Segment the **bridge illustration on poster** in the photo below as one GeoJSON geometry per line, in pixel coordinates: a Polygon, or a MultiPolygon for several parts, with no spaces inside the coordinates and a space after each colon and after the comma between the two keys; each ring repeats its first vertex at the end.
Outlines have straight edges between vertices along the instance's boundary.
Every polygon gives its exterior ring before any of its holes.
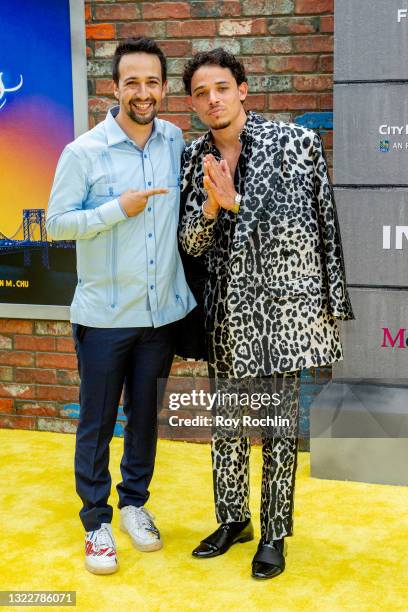
{"type": "Polygon", "coordinates": [[[4,96],[8,93],[9,93],[18,91],[23,85],[23,76],[24,75],[20,74],[20,81],[18,85],[10,87],[6,87],[4,84],[3,80],[3,76],[4,72],[0,72],[0,110],[4,107],[7,101],[7,97],[4,96]]]}
{"type": "Polygon", "coordinates": [[[0,231],[0,256],[4,254],[18,253],[22,253],[25,267],[31,266],[31,256],[34,251],[41,250],[42,266],[48,269],[50,268],[49,249],[66,249],[75,247],[75,241],[60,241],[52,242],[48,241],[45,223],[45,209],[24,209],[21,223],[11,236],[7,236],[0,231]],[[16,238],[22,231],[23,239],[16,238]],[[34,237],[36,231],[38,238],[34,237]]]}

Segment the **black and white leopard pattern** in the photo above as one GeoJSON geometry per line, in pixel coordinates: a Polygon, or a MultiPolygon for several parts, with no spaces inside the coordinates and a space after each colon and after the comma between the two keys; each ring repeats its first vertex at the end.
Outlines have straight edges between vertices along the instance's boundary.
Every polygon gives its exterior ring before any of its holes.
{"type": "Polygon", "coordinates": [[[243,521],[251,516],[249,507],[250,485],[250,460],[251,438],[262,438],[262,453],[263,459],[260,512],[261,537],[266,541],[292,535],[293,531],[293,510],[295,479],[297,459],[299,403],[300,372],[289,372],[262,379],[247,378],[233,379],[232,369],[226,372],[224,363],[231,363],[231,356],[229,352],[228,321],[226,317],[223,323],[224,353],[221,362],[218,362],[216,354],[211,353],[215,346],[212,342],[210,350],[212,364],[209,368],[213,390],[219,392],[222,397],[229,393],[233,396],[234,392],[247,393],[250,398],[256,394],[279,395],[280,402],[277,406],[269,405],[256,410],[235,404],[217,405],[214,411],[214,416],[237,418],[241,422],[244,415],[249,415],[260,419],[279,416],[290,423],[283,427],[243,428],[239,425],[236,429],[229,427],[214,427],[211,446],[215,509],[216,518],[219,523],[243,521]]]}
{"type": "MultiPolygon", "coordinates": [[[[342,350],[335,318],[352,319],[353,315],[347,291],[337,215],[320,137],[310,130],[298,126],[271,122],[254,113],[250,113],[244,130],[251,141],[251,153],[245,176],[245,191],[238,216],[222,209],[216,222],[204,218],[201,207],[204,200],[202,161],[210,142],[209,133],[193,143],[185,150],[183,168],[183,188],[184,211],[180,226],[180,242],[187,254],[205,256],[208,273],[204,305],[206,329],[209,337],[209,366],[215,378],[245,379],[282,374],[281,379],[296,380],[297,391],[286,396],[287,408],[292,416],[292,422],[297,423],[299,370],[306,367],[328,365],[342,358],[342,350]]],[[[261,507],[261,532],[264,539],[276,539],[292,533],[293,498],[297,450],[297,435],[263,437],[263,465],[261,507]]],[[[244,520],[249,517],[249,463],[250,441],[245,435],[230,437],[216,430],[212,440],[212,452],[216,514],[219,522],[244,520]]]]}
{"type": "Polygon", "coordinates": [[[251,376],[258,377],[315,366],[329,365],[342,358],[342,348],[335,318],[352,319],[353,315],[347,290],[339,229],[334,201],[320,137],[313,131],[296,125],[271,122],[254,113],[250,113],[245,128],[252,141],[251,156],[246,169],[245,192],[236,221],[232,244],[224,238],[230,227],[231,212],[222,210],[217,221],[205,220],[201,207],[204,199],[202,160],[210,137],[205,135],[187,147],[184,157],[182,186],[185,204],[179,232],[182,248],[189,254],[197,256],[205,254],[208,276],[205,294],[206,330],[215,333],[214,340],[218,344],[220,361],[224,350],[219,325],[228,311],[233,372],[235,377],[251,376]]]}

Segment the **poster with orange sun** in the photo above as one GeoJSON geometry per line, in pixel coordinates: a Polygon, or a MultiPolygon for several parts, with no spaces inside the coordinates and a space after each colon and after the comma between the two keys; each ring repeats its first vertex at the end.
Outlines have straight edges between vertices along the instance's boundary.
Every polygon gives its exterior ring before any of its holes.
{"type": "Polygon", "coordinates": [[[75,116],[72,21],[70,0],[44,0],[40,6],[30,0],[0,0],[0,22],[2,26],[0,64],[0,308],[0,316],[8,312],[4,305],[14,305],[10,315],[23,312],[24,316],[41,316],[40,310],[29,306],[66,306],[70,303],[76,282],[75,265],[75,244],[70,242],[53,242],[48,238],[45,227],[45,218],[49,196],[57,161],[65,145],[76,137],[75,116]],[[23,304],[28,307],[22,310],[16,306],[23,304]]]}

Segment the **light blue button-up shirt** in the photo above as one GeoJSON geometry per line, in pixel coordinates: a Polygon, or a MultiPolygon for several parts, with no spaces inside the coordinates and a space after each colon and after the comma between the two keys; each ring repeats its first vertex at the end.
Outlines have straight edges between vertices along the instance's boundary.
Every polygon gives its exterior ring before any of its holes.
{"type": "Polygon", "coordinates": [[[179,214],[179,182],[181,154],[184,146],[181,130],[169,122],[155,118],[151,135],[143,150],[130,140],[114,118],[118,111],[117,107],[109,111],[105,120],[67,146],[62,153],[57,168],[48,208],[46,225],[49,236],[56,240],[76,240],[78,282],[71,308],[71,322],[96,327],[158,327],[182,318],[197,305],[187,285],[177,245],[177,230],[179,214]],[[128,189],[145,190],[155,187],[166,187],[170,193],[149,198],[145,210],[134,217],[127,217],[119,202],[119,196],[128,189]]]}

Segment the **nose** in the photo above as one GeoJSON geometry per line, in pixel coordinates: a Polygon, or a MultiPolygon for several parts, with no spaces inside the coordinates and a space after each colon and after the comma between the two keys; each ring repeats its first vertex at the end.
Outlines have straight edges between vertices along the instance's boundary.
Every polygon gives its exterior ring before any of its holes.
{"type": "Polygon", "coordinates": [[[147,99],[149,96],[146,85],[145,83],[140,83],[138,89],[138,93],[137,91],[138,97],[139,97],[143,99],[147,99]]]}
{"type": "Polygon", "coordinates": [[[216,104],[218,101],[218,94],[216,90],[210,90],[209,95],[209,103],[212,104],[216,104]]]}

